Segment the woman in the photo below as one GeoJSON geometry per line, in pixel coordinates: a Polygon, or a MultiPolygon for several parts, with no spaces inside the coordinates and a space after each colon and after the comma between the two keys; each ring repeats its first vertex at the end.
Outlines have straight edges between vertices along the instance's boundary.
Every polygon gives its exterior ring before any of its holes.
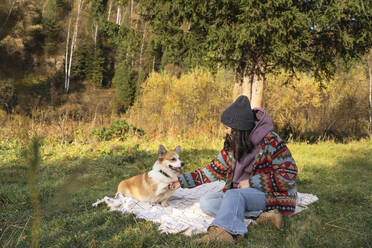
{"type": "Polygon", "coordinates": [[[190,188],[206,183],[221,179],[227,180],[222,192],[212,193],[207,194],[200,199],[200,207],[207,214],[215,217],[207,232],[199,241],[208,242],[212,240],[235,242],[248,231],[244,221],[244,217],[258,217],[257,222],[269,222],[278,228],[282,227],[282,215],[288,215],[294,212],[296,204],[296,191],[295,182],[297,174],[297,167],[286,145],[276,133],[272,131],[273,127],[272,122],[263,109],[257,108],[252,110],[248,98],[240,95],[234,103],[223,112],[221,120],[225,127],[226,136],[224,147],[215,159],[204,168],[191,173],[182,174],[172,185],[174,189],[179,187],[190,188]]]}

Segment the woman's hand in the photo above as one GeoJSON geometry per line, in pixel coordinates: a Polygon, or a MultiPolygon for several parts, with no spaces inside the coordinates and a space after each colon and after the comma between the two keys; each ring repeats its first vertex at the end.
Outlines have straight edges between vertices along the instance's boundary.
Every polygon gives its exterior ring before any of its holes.
{"type": "Polygon", "coordinates": [[[250,186],[249,180],[247,179],[248,180],[244,180],[239,183],[237,187],[240,188],[249,188],[250,186]]]}
{"type": "Polygon", "coordinates": [[[175,181],[171,181],[168,187],[169,187],[170,190],[178,190],[176,189],[180,188],[180,184],[179,180],[173,180],[175,181]]]}

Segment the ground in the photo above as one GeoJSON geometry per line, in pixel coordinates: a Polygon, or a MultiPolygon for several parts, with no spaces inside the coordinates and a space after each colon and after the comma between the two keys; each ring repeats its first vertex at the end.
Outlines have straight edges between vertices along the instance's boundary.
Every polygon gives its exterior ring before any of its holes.
{"type": "MultiPolygon", "coordinates": [[[[150,169],[155,159],[158,145],[163,143],[168,149],[172,149],[181,144],[181,158],[185,163],[184,171],[191,171],[204,165],[214,157],[222,146],[222,139],[202,137],[195,139],[185,139],[178,137],[167,139],[151,139],[146,137],[136,137],[123,141],[80,141],[76,139],[70,143],[62,144],[56,141],[44,140],[41,144],[41,157],[42,161],[37,174],[40,195],[41,227],[39,247],[204,247],[192,241],[196,238],[179,235],[160,234],[157,229],[157,225],[145,220],[137,219],[132,215],[110,212],[104,204],[94,209],[91,204],[104,196],[114,196],[118,183],[123,179],[150,169]]],[[[249,234],[235,247],[372,247],[372,141],[365,140],[346,144],[338,144],[330,141],[316,144],[290,143],[288,145],[298,165],[299,173],[297,183],[299,192],[316,194],[320,199],[300,214],[285,218],[285,227],[282,232],[268,225],[262,224],[249,226],[249,234]]],[[[34,212],[29,191],[29,177],[28,168],[20,142],[4,138],[0,142],[0,247],[29,247],[31,242],[31,233],[34,212]]],[[[213,244],[217,247],[231,247],[231,245],[213,244]]]]}

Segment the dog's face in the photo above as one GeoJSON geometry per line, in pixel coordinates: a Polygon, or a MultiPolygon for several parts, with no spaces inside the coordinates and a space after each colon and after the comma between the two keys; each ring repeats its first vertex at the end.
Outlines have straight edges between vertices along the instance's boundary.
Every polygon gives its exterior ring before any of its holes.
{"type": "Polygon", "coordinates": [[[182,174],[182,170],[181,167],[185,165],[184,164],[179,158],[180,151],[181,147],[177,146],[174,151],[167,151],[163,145],[159,145],[158,156],[158,161],[161,166],[165,171],[173,173],[178,175],[182,174]]]}

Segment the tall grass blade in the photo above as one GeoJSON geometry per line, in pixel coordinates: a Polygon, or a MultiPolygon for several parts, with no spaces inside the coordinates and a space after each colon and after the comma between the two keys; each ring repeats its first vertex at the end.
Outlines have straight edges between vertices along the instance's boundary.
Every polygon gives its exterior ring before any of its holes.
{"type": "Polygon", "coordinates": [[[40,152],[40,141],[37,137],[33,137],[29,146],[25,154],[27,163],[29,167],[28,181],[32,206],[34,211],[33,218],[31,242],[31,247],[34,248],[38,247],[39,243],[40,234],[41,226],[41,214],[40,197],[38,185],[38,169],[40,165],[41,161],[40,152]]]}

